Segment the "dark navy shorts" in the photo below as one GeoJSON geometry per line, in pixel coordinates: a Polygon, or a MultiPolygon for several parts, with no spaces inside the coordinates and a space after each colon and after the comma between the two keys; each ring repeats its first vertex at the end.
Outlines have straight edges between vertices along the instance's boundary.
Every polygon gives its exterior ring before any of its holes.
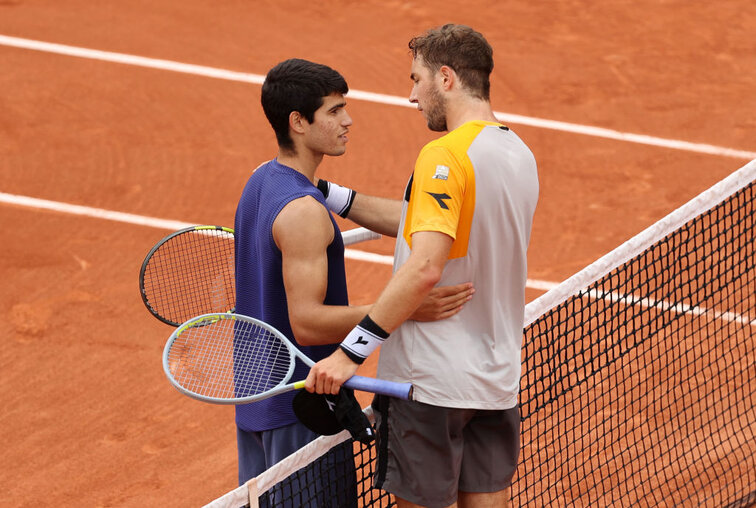
{"type": "Polygon", "coordinates": [[[238,466],[239,486],[260,474],[318,437],[319,436],[298,422],[294,423],[280,428],[263,431],[246,431],[237,427],[238,466]]]}

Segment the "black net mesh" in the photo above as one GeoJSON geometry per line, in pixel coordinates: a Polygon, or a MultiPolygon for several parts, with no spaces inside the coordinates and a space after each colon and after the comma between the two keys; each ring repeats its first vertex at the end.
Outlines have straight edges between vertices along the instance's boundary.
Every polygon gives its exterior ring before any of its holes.
{"type": "Polygon", "coordinates": [[[756,346],[756,243],[754,239],[754,183],[719,205],[692,220],[537,319],[526,329],[521,399],[523,422],[522,454],[514,491],[518,505],[677,506],[747,506],[755,501],[756,483],[756,346]]]}
{"type": "Polygon", "coordinates": [[[372,477],[375,465],[375,446],[367,446],[349,439],[332,448],[327,452],[275,485],[261,496],[258,501],[260,508],[284,507],[291,508],[306,507],[317,508],[352,508],[372,506],[381,507],[395,506],[388,493],[372,488],[372,477]]]}

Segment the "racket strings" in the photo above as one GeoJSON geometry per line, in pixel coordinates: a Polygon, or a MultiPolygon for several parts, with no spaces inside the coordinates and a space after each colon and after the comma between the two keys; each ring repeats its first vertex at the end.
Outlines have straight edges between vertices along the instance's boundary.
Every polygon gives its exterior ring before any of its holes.
{"type": "Polygon", "coordinates": [[[234,268],[234,238],[232,233],[219,229],[204,229],[202,230],[190,230],[171,237],[154,252],[145,268],[143,285],[150,307],[159,315],[176,324],[181,323],[194,316],[210,312],[227,312],[235,307],[234,268]]]}
{"type": "Polygon", "coordinates": [[[291,357],[288,348],[273,334],[261,327],[245,322],[237,322],[235,341],[235,388],[237,397],[245,397],[266,392],[285,382],[288,378],[291,357]]]}
{"type": "Polygon", "coordinates": [[[168,353],[168,362],[171,375],[180,386],[196,394],[217,399],[230,399],[258,395],[271,390],[287,381],[291,374],[293,360],[288,348],[278,337],[266,329],[255,324],[234,319],[232,315],[215,317],[211,320],[203,320],[187,327],[176,337],[168,353]]]}
{"type": "MultiPolygon", "coordinates": [[[[176,307],[180,318],[179,322],[199,313],[208,312],[222,312],[230,310],[234,306],[233,255],[233,236],[221,230],[200,230],[177,236],[181,241],[176,244],[167,260],[174,260],[177,287],[165,294],[177,296],[176,307]],[[187,315],[183,315],[182,309],[186,309],[187,315]],[[208,283],[212,284],[209,288],[208,283]]],[[[167,302],[171,304],[170,297],[167,302]]]]}

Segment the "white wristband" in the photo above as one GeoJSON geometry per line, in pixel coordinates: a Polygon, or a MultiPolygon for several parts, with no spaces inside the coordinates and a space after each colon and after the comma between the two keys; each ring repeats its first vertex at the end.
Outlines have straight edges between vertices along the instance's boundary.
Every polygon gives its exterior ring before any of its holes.
{"type": "Polygon", "coordinates": [[[352,330],[340,344],[341,349],[354,361],[361,364],[369,355],[383,343],[388,336],[388,333],[377,327],[367,315],[364,320],[352,330]]]}
{"type": "Polygon", "coordinates": [[[330,182],[320,179],[318,187],[324,195],[326,204],[330,210],[342,217],[346,218],[349,211],[356,196],[356,192],[349,188],[330,182]]]}

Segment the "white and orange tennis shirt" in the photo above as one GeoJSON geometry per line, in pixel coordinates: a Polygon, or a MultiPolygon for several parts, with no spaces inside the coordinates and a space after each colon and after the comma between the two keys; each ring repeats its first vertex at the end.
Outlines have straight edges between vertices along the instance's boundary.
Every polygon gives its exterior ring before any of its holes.
{"type": "Polygon", "coordinates": [[[460,313],[450,318],[435,322],[407,321],[400,326],[382,346],[378,369],[378,378],[414,384],[414,400],[438,406],[486,409],[509,409],[517,404],[521,371],[521,350],[527,266],[526,255],[539,188],[536,163],[533,154],[517,135],[501,124],[482,121],[471,121],[426,145],[420,153],[405,193],[401,223],[395,249],[394,271],[410,256],[413,232],[426,231],[443,232],[454,239],[439,285],[450,285],[472,281],[476,292],[460,313]]]}

